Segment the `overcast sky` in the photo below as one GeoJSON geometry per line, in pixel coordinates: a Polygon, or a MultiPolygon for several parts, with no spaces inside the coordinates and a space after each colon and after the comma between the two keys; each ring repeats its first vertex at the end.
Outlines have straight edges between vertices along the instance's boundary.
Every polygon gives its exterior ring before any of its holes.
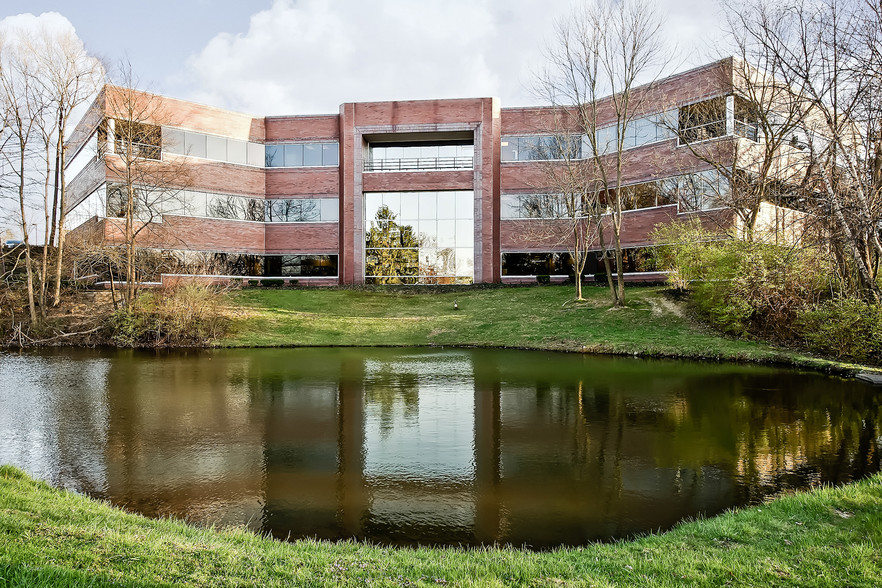
{"type": "MultiPolygon", "coordinates": [[[[0,29],[14,22],[25,27],[44,21],[59,27],[72,26],[89,51],[103,58],[111,67],[124,58],[130,61],[142,89],[259,115],[337,113],[340,103],[355,101],[485,96],[499,96],[504,107],[538,103],[528,90],[532,74],[542,62],[543,49],[552,39],[554,21],[568,15],[573,0],[155,0],[151,2],[127,0],[105,3],[64,0],[3,0],[0,29]],[[40,18],[14,16],[29,13],[40,18]]],[[[671,69],[680,70],[711,60],[709,48],[719,36],[719,10],[712,0],[660,0],[656,3],[666,18],[666,33],[680,55],[671,69]]]]}

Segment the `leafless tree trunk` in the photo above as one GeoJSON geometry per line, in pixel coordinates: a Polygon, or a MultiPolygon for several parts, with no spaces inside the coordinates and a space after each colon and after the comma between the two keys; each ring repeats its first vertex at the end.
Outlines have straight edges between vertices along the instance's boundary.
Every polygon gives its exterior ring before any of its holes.
{"type": "Polygon", "coordinates": [[[594,4],[581,5],[567,18],[557,23],[554,44],[548,52],[548,65],[537,81],[538,90],[552,105],[564,108],[572,117],[571,125],[584,135],[582,156],[593,160],[595,169],[603,186],[603,199],[608,209],[608,216],[617,273],[615,281],[607,252],[605,222],[598,223],[597,232],[614,304],[625,305],[624,270],[621,237],[623,202],[623,172],[627,161],[624,138],[631,122],[642,115],[653,84],[670,60],[663,43],[662,19],[648,0],[600,0],[594,4]],[[599,138],[598,131],[602,129],[614,129],[611,143],[599,138]],[[642,82],[648,85],[640,91],[634,91],[642,82]]]}
{"type": "Polygon", "coordinates": [[[54,278],[53,305],[58,306],[60,299],[65,240],[66,196],[65,167],[67,160],[64,147],[65,137],[72,115],[77,107],[94,97],[103,82],[104,71],[99,61],[88,55],[79,39],[71,32],[57,33],[44,30],[24,44],[23,51],[25,58],[34,62],[37,72],[36,81],[49,102],[44,127],[53,131],[46,138],[54,137],[54,177],[52,202],[46,206],[51,209],[51,219],[47,223],[49,227],[48,246],[57,243],[54,278]]]}
{"type": "Polygon", "coordinates": [[[115,185],[107,197],[117,199],[117,216],[121,217],[123,226],[122,244],[125,252],[124,268],[126,281],[123,296],[124,304],[129,308],[135,299],[141,277],[137,260],[137,252],[140,240],[150,241],[152,237],[168,237],[157,222],[169,204],[179,200],[182,189],[190,184],[189,168],[183,158],[162,158],[162,125],[174,124],[170,114],[165,107],[161,97],[134,89],[134,81],[130,66],[124,64],[121,74],[122,86],[106,86],[104,93],[105,108],[108,118],[108,152],[105,156],[106,164],[115,185]]]}

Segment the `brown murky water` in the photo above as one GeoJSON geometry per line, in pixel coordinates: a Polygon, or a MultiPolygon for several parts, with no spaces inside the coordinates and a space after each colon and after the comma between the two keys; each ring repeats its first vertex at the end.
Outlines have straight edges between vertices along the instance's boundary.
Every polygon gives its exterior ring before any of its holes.
{"type": "Polygon", "coordinates": [[[195,522],[246,526],[282,537],[355,538],[388,544],[513,544],[542,548],[618,538],[666,528],[687,517],[710,515],[788,491],[861,478],[880,470],[882,391],[860,382],[767,367],[611,358],[523,351],[348,348],[154,353],[68,350],[36,354],[0,354],[0,459],[56,484],[103,498],[150,516],[178,516],[195,522]]]}

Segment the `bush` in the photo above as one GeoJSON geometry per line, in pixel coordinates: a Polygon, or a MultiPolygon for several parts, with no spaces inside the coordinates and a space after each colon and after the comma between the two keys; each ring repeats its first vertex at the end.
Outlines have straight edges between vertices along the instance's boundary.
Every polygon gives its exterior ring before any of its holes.
{"type": "Polygon", "coordinates": [[[811,307],[831,291],[831,263],[813,248],[794,249],[786,247],[732,239],[704,230],[697,221],[683,223],[677,223],[655,230],[652,237],[666,244],[658,248],[658,259],[663,269],[669,270],[669,283],[676,289],[689,290],[698,309],[718,327],[730,333],[741,336],[750,333],[783,342],[797,342],[802,339],[795,322],[801,312],[811,307]]]}
{"type": "Polygon", "coordinates": [[[882,305],[871,305],[859,300],[851,299],[837,299],[827,301],[812,309],[803,312],[797,321],[804,339],[809,348],[820,353],[854,361],[878,364],[882,363],[882,305]]]}
{"type": "Polygon", "coordinates": [[[261,281],[261,280],[254,279],[250,279],[249,281],[248,279],[248,286],[251,287],[255,287],[260,285],[261,281]]]}
{"type": "Polygon", "coordinates": [[[594,282],[597,284],[608,285],[608,274],[605,272],[596,272],[594,275],[594,282]]]}
{"type": "Polygon", "coordinates": [[[263,287],[280,287],[284,285],[284,280],[278,279],[262,279],[259,284],[263,287]]]}
{"type": "Polygon", "coordinates": [[[538,284],[550,284],[551,280],[550,275],[536,275],[536,280],[538,284]]]}
{"type": "Polygon", "coordinates": [[[117,345],[128,347],[203,346],[226,333],[228,322],[222,313],[220,293],[217,289],[201,284],[192,283],[176,287],[142,292],[130,308],[123,308],[113,313],[110,320],[111,338],[117,345]]]}

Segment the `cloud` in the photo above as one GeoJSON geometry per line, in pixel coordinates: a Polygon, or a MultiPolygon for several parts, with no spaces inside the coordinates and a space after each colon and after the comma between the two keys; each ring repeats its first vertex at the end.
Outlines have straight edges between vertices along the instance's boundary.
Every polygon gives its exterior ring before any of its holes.
{"type": "Polygon", "coordinates": [[[253,14],[247,33],[239,35],[221,34],[213,38],[201,52],[189,59],[186,70],[195,92],[190,96],[201,101],[262,114],[336,112],[342,102],[355,101],[484,96],[498,95],[507,101],[528,101],[524,88],[546,32],[550,33],[554,16],[566,11],[570,0],[550,0],[543,5],[532,0],[493,1],[489,0],[336,0],[276,0],[270,9],[253,14]]]}
{"type": "Polygon", "coordinates": [[[5,42],[15,43],[20,39],[29,37],[41,32],[54,33],[68,33],[75,34],[75,26],[64,16],[57,12],[45,12],[38,16],[29,13],[25,13],[6,17],[0,20],[0,34],[5,42]]]}

